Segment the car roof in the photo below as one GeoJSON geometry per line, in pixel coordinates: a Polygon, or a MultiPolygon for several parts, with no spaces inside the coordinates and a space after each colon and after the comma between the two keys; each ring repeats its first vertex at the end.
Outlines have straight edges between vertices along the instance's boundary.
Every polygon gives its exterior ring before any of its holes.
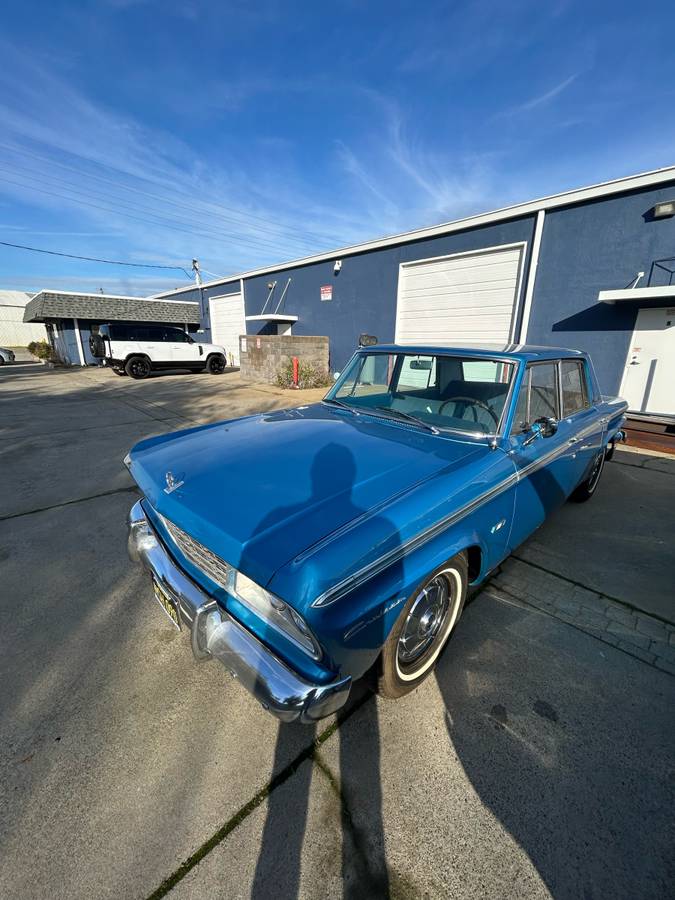
{"type": "Polygon", "coordinates": [[[478,344],[451,345],[447,344],[414,344],[409,345],[395,344],[377,344],[370,347],[361,347],[361,351],[369,351],[393,353],[399,353],[403,352],[416,355],[459,355],[470,357],[484,358],[493,356],[502,359],[506,357],[521,361],[545,360],[572,357],[577,358],[586,355],[581,351],[571,349],[524,344],[504,343],[482,343],[478,344]]]}

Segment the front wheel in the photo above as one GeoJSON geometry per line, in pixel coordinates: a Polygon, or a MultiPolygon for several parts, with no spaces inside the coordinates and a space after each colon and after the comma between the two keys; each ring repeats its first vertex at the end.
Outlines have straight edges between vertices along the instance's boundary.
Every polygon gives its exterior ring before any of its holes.
{"type": "Polygon", "coordinates": [[[594,494],[600,479],[603,470],[606,457],[606,452],[604,447],[598,454],[594,460],[589,475],[573,492],[570,496],[570,500],[574,502],[584,502],[590,499],[594,494]]]}
{"type": "Polygon", "coordinates": [[[463,554],[459,554],[437,569],[413,592],[383,647],[380,659],[377,692],[385,698],[392,699],[401,697],[415,689],[429,674],[460,617],[466,597],[468,578],[467,560],[463,554]]]}
{"type": "Polygon", "coordinates": [[[135,379],[143,379],[149,377],[151,370],[151,364],[147,358],[138,356],[136,357],[132,357],[125,363],[125,370],[128,375],[135,379]]]}
{"type": "Polygon", "coordinates": [[[220,355],[216,355],[208,358],[205,368],[205,371],[212,375],[218,375],[224,373],[226,366],[226,362],[224,357],[220,355]]]}

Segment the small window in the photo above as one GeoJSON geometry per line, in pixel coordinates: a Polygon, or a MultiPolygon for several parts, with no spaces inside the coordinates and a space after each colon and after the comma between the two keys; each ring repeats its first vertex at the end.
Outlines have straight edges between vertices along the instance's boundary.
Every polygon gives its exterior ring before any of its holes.
{"type": "Polygon", "coordinates": [[[582,364],[578,361],[565,360],[561,361],[561,385],[564,416],[570,416],[584,409],[589,406],[582,364]]]}
{"type": "Polygon", "coordinates": [[[543,417],[550,418],[558,418],[557,385],[556,371],[557,367],[555,363],[530,365],[526,372],[520,391],[516,407],[512,429],[513,433],[519,433],[528,429],[532,423],[543,417]]]}
{"type": "Polygon", "coordinates": [[[414,389],[424,390],[436,386],[436,358],[429,356],[411,356],[405,355],[402,360],[397,386],[397,390],[414,389]]]}
{"type": "Polygon", "coordinates": [[[462,376],[464,381],[475,382],[502,383],[507,382],[509,377],[506,364],[499,362],[484,360],[470,360],[466,359],[462,361],[462,376]]]}
{"type": "Polygon", "coordinates": [[[182,330],[178,328],[167,329],[168,335],[168,339],[175,343],[188,343],[189,341],[188,335],[182,330]]]}
{"type": "Polygon", "coordinates": [[[519,393],[512,428],[512,433],[520,433],[526,430],[529,426],[529,409],[528,411],[529,399],[530,375],[532,370],[531,367],[526,370],[522,384],[519,393]]]}

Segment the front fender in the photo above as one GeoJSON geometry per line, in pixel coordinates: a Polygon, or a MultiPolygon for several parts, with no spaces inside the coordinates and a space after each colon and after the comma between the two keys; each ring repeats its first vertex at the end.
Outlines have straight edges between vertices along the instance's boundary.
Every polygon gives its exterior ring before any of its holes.
{"type": "Polygon", "coordinates": [[[502,527],[504,538],[500,539],[498,549],[487,543],[480,528],[483,516],[476,515],[452,527],[403,557],[383,572],[327,606],[312,610],[310,623],[336,668],[343,674],[358,679],[373,665],[408,599],[424,582],[430,573],[457,554],[471,547],[479,548],[481,561],[480,570],[471,583],[476,585],[503,557],[509,522],[502,527]]]}

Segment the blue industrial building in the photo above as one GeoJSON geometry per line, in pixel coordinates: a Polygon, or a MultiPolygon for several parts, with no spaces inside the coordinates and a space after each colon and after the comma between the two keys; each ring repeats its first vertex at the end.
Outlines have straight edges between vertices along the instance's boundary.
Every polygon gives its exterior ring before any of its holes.
{"type": "Polygon", "coordinates": [[[276,333],[329,336],[331,370],[340,370],[352,353],[361,332],[373,333],[382,342],[451,342],[459,344],[489,340],[564,346],[590,351],[603,392],[625,394],[634,412],[675,417],[675,246],[675,166],[556,195],[442,225],[425,228],[161,294],[160,298],[199,301],[202,327],[209,339],[224,345],[237,359],[239,336],[276,333]]]}

